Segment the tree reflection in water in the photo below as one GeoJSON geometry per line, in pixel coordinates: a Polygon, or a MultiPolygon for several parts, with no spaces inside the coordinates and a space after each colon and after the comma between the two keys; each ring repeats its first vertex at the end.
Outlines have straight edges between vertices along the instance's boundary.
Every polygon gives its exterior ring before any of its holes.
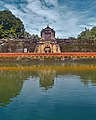
{"type": "Polygon", "coordinates": [[[20,92],[23,86],[24,81],[31,77],[39,78],[39,86],[45,90],[47,90],[46,91],[54,86],[54,82],[55,78],[62,76],[64,76],[68,74],[73,75],[79,76],[82,83],[83,81],[84,85],[88,85],[89,81],[90,82],[94,85],[96,85],[96,65],[66,65],[63,64],[59,65],[38,65],[23,66],[17,67],[12,67],[8,66],[6,67],[4,66],[0,67],[0,106],[5,106],[11,102],[13,98],[20,94],[20,92]]]}

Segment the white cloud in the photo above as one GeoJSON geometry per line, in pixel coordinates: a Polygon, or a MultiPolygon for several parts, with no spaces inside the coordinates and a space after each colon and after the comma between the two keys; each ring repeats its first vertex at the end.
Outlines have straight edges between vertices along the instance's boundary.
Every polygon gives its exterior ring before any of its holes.
{"type": "MultiPolygon", "coordinates": [[[[37,15],[35,19],[35,23],[33,25],[36,29],[36,27],[38,28],[37,24],[38,25],[41,26],[41,27],[47,24],[49,24],[56,29],[58,33],[57,32],[57,36],[67,37],[67,36],[69,37],[70,35],[75,36],[76,36],[77,31],[79,30],[80,33],[81,28],[79,29],[77,25],[78,21],[77,15],[73,15],[75,14],[65,6],[63,5],[64,6],[59,6],[58,2],[56,1],[58,0],[56,0],[53,2],[50,0],[45,0],[46,4],[48,2],[50,2],[50,5],[52,2],[52,5],[56,6],[52,9],[49,8],[42,5],[42,3],[38,0],[32,1],[34,0],[27,0],[28,4],[27,3],[26,9],[29,10],[29,14],[31,12],[37,15]],[[44,20],[44,18],[45,16],[46,20],[44,20]],[[38,21],[38,17],[40,18],[38,21]]],[[[34,21],[34,20],[32,17],[31,19],[34,21]]]]}
{"type": "Polygon", "coordinates": [[[58,0],[45,0],[45,3],[49,5],[52,5],[56,7],[58,6],[58,0]]]}
{"type": "MultiPolygon", "coordinates": [[[[26,9],[28,9],[30,12],[32,12],[40,16],[42,16],[42,17],[47,17],[48,19],[56,20],[58,16],[58,14],[55,9],[49,9],[48,7],[45,7],[42,3],[42,2],[40,2],[40,0],[35,0],[34,2],[33,0],[27,0],[28,4],[26,5],[26,9]]],[[[47,0],[47,3],[49,1],[51,5],[51,3],[53,4],[52,2],[50,2],[50,0],[47,0]]],[[[55,3],[55,2],[54,3],[55,3]]]]}
{"type": "Polygon", "coordinates": [[[85,27],[91,27],[92,25],[96,25],[95,19],[94,17],[89,19],[88,18],[88,14],[89,12],[87,10],[83,11],[80,12],[76,11],[70,7],[70,8],[65,4],[60,4],[59,5],[58,0],[26,0],[26,4],[22,3],[21,3],[18,5],[22,8],[20,9],[18,9],[17,5],[7,4],[3,2],[2,3],[7,9],[11,10],[13,14],[14,14],[21,19],[24,23],[26,30],[32,34],[40,34],[40,30],[48,24],[50,24],[52,28],[53,27],[54,27],[56,31],[56,35],[59,37],[66,37],[77,36],[85,27]],[[51,9],[50,7],[51,5],[51,9]]]}
{"type": "Polygon", "coordinates": [[[13,10],[16,11],[18,9],[13,5],[9,4],[5,4],[4,7],[5,7],[13,11],[13,10]]]}

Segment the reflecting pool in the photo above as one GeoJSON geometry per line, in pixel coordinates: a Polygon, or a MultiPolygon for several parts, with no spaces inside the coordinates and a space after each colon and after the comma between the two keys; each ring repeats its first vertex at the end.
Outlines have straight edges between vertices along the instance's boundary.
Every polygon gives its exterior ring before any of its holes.
{"type": "Polygon", "coordinates": [[[8,65],[0,64],[0,120],[85,120],[83,119],[90,120],[96,120],[96,64],[66,63],[33,63],[31,64],[24,65],[18,64],[12,64],[8,65]]]}

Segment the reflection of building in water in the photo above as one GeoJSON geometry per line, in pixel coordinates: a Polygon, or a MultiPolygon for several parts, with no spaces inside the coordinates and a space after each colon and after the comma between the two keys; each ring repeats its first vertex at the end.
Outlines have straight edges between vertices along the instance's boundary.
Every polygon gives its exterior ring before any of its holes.
{"type": "Polygon", "coordinates": [[[55,38],[55,33],[54,29],[51,29],[48,25],[46,28],[41,31],[41,39],[37,44],[35,50],[36,53],[60,53],[61,52],[60,47],[55,38]]]}
{"type": "Polygon", "coordinates": [[[39,79],[40,87],[42,87],[46,90],[50,89],[50,87],[51,89],[54,84],[54,79],[56,75],[56,72],[51,70],[43,70],[39,71],[39,73],[40,81],[39,79]]]}
{"type": "MultiPolygon", "coordinates": [[[[54,81],[57,76],[60,78],[60,76],[64,77],[64,76],[69,74],[74,77],[74,75],[78,76],[80,77],[80,81],[84,83],[84,85],[88,85],[90,81],[93,85],[96,85],[96,66],[78,66],[57,66],[59,65],[51,66],[43,66],[35,65],[30,67],[35,68],[32,70],[28,70],[28,71],[25,69],[22,70],[22,67],[21,70],[22,71],[15,70],[17,71],[12,71],[12,67],[11,66],[11,70],[8,67],[8,70],[6,68],[6,71],[0,71],[0,106],[4,106],[9,103],[11,102],[12,98],[17,96],[20,92],[22,88],[25,79],[26,81],[28,77],[29,79],[30,77],[31,76],[37,78],[39,78],[39,81],[40,87],[45,89],[46,91],[54,86],[54,81]],[[10,70],[11,71],[7,71],[9,70],[10,70]],[[59,67],[59,69],[57,68],[59,67]]],[[[28,68],[30,68],[29,66],[28,68]]]]}
{"type": "Polygon", "coordinates": [[[53,86],[54,84],[55,71],[48,70],[36,71],[13,71],[15,70],[11,71],[7,71],[8,70],[4,71],[0,71],[0,106],[5,106],[11,102],[12,100],[12,98],[16,97],[20,92],[22,88],[24,81],[25,80],[31,76],[35,77],[39,77],[40,79],[40,87],[44,87],[45,89],[46,90],[47,90],[53,86]]]}

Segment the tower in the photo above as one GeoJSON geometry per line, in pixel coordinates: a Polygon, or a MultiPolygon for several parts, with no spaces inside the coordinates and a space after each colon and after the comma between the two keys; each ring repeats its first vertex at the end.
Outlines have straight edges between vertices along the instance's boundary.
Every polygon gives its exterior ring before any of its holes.
{"type": "Polygon", "coordinates": [[[35,53],[60,53],[61,52],[60,47],[56,40],[55,36],[55,32],[54,29],[50,28],[48,24],[47,27],[43,29],[42,28],[41,34],[41,38],[39,42],[37,44],[35,49],[35,53]]]}
{"type": "Polygon", "coordinates": [[[41,31],[41,39],[47,41],[54,40],[55,38],[55,33],[54,29],[51,29],[48,24],[47,27],[41,31]]]}

